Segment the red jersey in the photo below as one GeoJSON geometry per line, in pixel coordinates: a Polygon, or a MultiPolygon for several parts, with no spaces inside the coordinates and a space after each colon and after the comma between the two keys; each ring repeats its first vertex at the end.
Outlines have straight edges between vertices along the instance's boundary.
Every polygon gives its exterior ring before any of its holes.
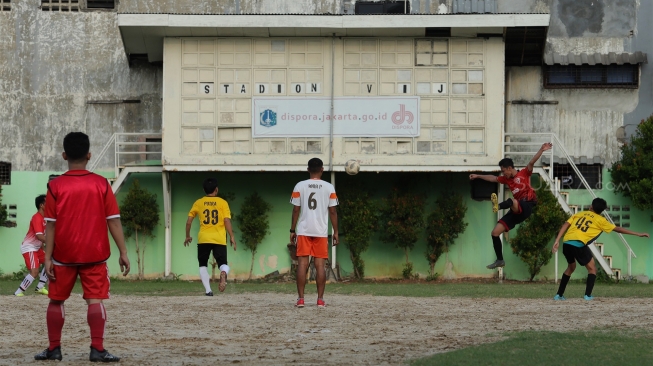
{"type": "Polygon", "coordinates": [[[530,182],[530,178],[532,174],[532,171],[530,171],[526,168],[519,171],[513,178],[509,178],[502,176],[497,177],[498,182],[504,184],[508,185],[515,199],[519,201],[536,201],[537,197],[534,191],[531,186],[530,182]]]}
{"type": "Polygon", "coordinates": [[[71,170],[49,182],[46,198],[46,209],[45,220],[55,222],[54,247],[52,259],[64,265],[91,264],[105,262],[110,257],[110,246],[108,236],[107,220],[120,217],[118,205],[112,190],[106,178],[85,170],[71,170]]]}
{"type": "Polygon", "coordinates": [[[45,234],[45,224],[44,217],[38,212],[32,216],[29,227],[28,231],[21,245],[21,252],[22,254],[30,252],[38,251],[42,249],[42,242],[38,239],[36,235],[42,234],[41,235],[45,234]]]}

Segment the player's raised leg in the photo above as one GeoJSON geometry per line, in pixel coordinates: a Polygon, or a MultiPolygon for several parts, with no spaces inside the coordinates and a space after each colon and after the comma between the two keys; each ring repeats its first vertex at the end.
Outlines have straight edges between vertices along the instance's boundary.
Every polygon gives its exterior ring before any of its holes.
{"type": "Polygon", "coordinates": [[[19,286],[14,295],[19,297],[24,296],[24,293],[39,275],[39,261],[37,252],[29,251],[31,252],[24,253],[23,255],[25,259],[26,266],[29,270],[27,274],[24,279],[19,286]]]}

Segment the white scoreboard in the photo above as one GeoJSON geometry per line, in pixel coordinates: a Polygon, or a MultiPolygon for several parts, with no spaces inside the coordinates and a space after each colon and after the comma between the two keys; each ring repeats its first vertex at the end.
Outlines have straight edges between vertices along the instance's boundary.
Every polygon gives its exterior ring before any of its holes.
{"type": "MultiPolygon", "coordinates": [[[[354,157],[379,171],[410,167],[415,170],[437,170],[449,166],[473,166],[494,165],[501,158],[504,105],[504,46],[501,38],[336,38],[233,38],[166,38],[164,44],[164,112],[163,147],[164,165],[170,169],[193,170],[217,169],[226,170],[292,170],[305,164],[308,155],[329,159],[329,137],[319,133],[306,133],[312,128],[290,128],[287,133],[257,134],[253,127],[273,127],[270,116],[278,114],[273,107],[256,111],[255,100],[263,100],[271,106],[279,104],[288,110],[318,109],[324,116],[325,103],[330,107],[332,94],[335,102],[334,115],[347,115],[350,120],[340,121],[334,135],[333,158],[336,165],[354,157]],[[375,133],[376,127],[371,123],[361,126],[362,116],[337,109],[357,110],[356,105],[372,110],[388,110],[402,98],[416,98],[415,111],[404,109],[414,115],[416,130],[411,134],[375,133]],[[262,121],[262,112],[268,113],[262,121]]],[[[331,123],[331,118],[322,117],[326,124],[331,123]]],[[[375,113],[365,112],[366,119],[375,113]]]]}

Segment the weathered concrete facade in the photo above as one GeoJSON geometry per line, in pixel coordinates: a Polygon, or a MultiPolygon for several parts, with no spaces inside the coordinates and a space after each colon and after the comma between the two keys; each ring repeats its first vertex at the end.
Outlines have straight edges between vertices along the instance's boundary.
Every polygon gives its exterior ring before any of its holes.
{"type": "Polygon", "coordinates": [[[62,135],[73,130],[89,133],[93,152],[99,151],[115,132],[158,132],[161,128],[161,111],[162,67],[145,63],[129,66],[118,30],[116,12],[103,11],[63,13],[40,11],[40,0],[13,0],[10,12],[0,12],[0,137],[0,160],[12,161],[14,170],[35,171],[62,170],[66,167],[60,156],[62,135]],[[89,104],[89,101],[120,101],[138,99],[141,103],[89,104]]]}
{"type": "MultiPolygon", "coordinates": [[[[637,108],[637,117],[629,117],[630,123],[653,113],[653,104],[650,99],[651,82],[648,64],[642,64],[639,89],[544,89],[542,67],[512,67],[507,70],[506,101],[553,102],[558,104],[537,104],[531,105],[507,104],[506,123],[506,132],[553,132],[559,136],[572,156],[598,160],[609,165],[618,158],[620,144],[617,139],[617,130],[624,125],[624,116],[632,113],[637,108]],[[641,92],[647,93],[647,99],[640,103],[641,92]]],[[[551,5],[551,22],[548,32],[545,54],[567,54],[623,52],[648,51],[634,46],[633,37],[639,24],[645,23],[650,31],[650,4],[646,5],[649,12],[640,13],[639,0],[554,0],[551,5]]]]}

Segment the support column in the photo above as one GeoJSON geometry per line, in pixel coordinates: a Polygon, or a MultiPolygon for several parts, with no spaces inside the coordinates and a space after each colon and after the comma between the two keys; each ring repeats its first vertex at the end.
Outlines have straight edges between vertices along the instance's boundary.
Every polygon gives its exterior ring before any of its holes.
{"type": "Polygon", "coordinates": [[[164,276],[169,276],[171,272],[171,185],[169,173],[165,171],[162,172],[163,194],[164,207],[165,243],[165,263],[164,276]]]}
{"type": "MultiPolygon", "coordinates": [[[[332,224],[331,232],[332,236],[332,259],[331,261],[332,269],[336,269],[336,246],[333,246],[333,235],[334,231],[333,222],[332,224]]],[[[331,170],[331,183],[334,187],[334,190],[336,185],[335,178],[335,172],[331,170]]]]}

